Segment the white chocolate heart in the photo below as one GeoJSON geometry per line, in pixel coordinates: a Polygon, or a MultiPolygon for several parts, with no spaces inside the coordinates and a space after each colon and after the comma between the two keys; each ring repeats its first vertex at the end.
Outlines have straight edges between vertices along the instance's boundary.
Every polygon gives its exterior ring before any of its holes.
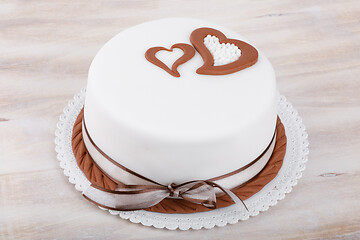
{"type": "Polygon", "coordinates": [[[207,35],[204,39],[204,45],[208,48],[214,59],[214,66],[226,65],[235,61],[238,60],[241,55],[241,51],[236,45],[228,43],[220,43],[218,38],[215,36],[207,35]]]}

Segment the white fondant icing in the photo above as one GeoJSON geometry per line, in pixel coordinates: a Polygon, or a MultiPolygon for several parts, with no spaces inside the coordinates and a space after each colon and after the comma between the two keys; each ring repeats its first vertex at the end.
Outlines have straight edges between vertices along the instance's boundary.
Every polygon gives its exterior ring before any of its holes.
{"type": "Polygon", "coordinates": [[[238,39],[246,42],[242,36],[223,27],[201,20],[176,18],[153,21],[138,25],[121,32],[104,45],[93,60],[89,72],[84,115],[89,133],[96,144],[108,155],[126,167],[146,177],[163,184],[171,182],[177,183],[197,179],[207,179],[228,173],[245,165],[261,154],[269,143],[274,132],[276,121],[276,83],[273,68],[265,56],[259,51],[258,62],[250,67],[232,74],[217,76],[195,74],[197,69],[204,63],[198,53],[189,61],[177,67],[181,76],[177,78],[146,60],[144,55],[147,49],[157,46],[169,48],[176,43],[190,43],[189,38],[192,31],[201,27],[211,27],[221,31],[229,38],[238,39]]]}
{"type": "Polygon", "coordinates": [[[214,36],[208,35],[204,39],[204,43],[207,48],[208,48],[214,59],[214,64],[212,65],[216,66],[225,65],[235,61],[238,60],[241,55],[241,51],[236,45],[228,43],[220,43],[218,38],[214,36]]]}
{"type": "Polygon", "coordinates": [[[173,63],[183,55],[184,53],[181,49],[177,48],[174,48],[171,52],[164,50],[162,50],[156,53],[156,57],[161,61],[166,64],[169,68],[170,70],[171,68],[173,63]]]}
{"type": "MultiPolygon", "coordinates": [[[[127,185],[151,185],[155,184],[143,179],[138,177],[128,172],[117,166],[116,166],[100,153],[91,142],[86,132],[84,124],[82,126],[82,136],[88,152],[91,156],[93,160],[107,175],[116,180],[127,185]]],[[[233,174],[224,178],[212,181],[227,189],[231,189],[244,183],[251,179],[261,171],[269,160],[273,152],[275,146],[276,140],[274,135],[274,139],[269,146],[269,147],[259,159],[252,165],[242,171],[233,174]]],[[[216,191],[217,193],[222,191],[216,191]]]]}

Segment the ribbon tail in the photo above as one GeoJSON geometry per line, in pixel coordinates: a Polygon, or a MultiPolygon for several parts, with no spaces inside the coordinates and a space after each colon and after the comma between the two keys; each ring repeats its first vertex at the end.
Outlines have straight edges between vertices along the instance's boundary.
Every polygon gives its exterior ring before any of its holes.
{"type": "Polygon", "coordinates": [[[223,189],[224,192],[233,200],[235,204],[242,204],[248,212],[249,212],[249,211],[246,205],[243,200],[233,193],[231,190],[227,189],[223,189]]]}
{"type": "Polygon", "coordinates": [[[114,191],[102,188],[92,184],[82,192],[83,196],[88,200],[101,207],[112,210],[123,211],[138,210],[147,208],[155,205],[160,202],[165,198],[169,196],[169,192],[164,189],[146,189],[118,190],[114,191]]]}
{"type": "Polygon", "coordinates": [[[243,200],[236,195],[230,190],[226,188],[224,188],[217,184],[213,182],[207,182],[210,184],[214,186],[215,187],[217,187],[230,197],[232,201],[236,204],[240,204],[244,206],[247,211],[249,212],[249,211],[246,205],[243,200]]]}

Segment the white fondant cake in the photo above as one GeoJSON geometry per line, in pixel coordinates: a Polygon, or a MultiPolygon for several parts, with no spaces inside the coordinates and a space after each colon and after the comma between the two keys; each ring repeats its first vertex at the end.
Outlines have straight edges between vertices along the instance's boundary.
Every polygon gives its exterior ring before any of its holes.
{"type": "MultiPolygon", "coordinates": [[[[203,61],[198,52],[187,62],[177,67],[181,77],[174,77],[163,69],[149,62],[145,57],[145,52],[150,48],[158,46],[168,48],[177,43],[186,43],[191,45],[189,37],[193,30],[203,27],[210,27],[219,30],[229,38],[245,41],[242,36],[226,28],[200,20],[176,18],[153,21],[138,25],[121,32],[104,45],[93,60],[89,72],[84,114],[84,117],[89,134],[97,146],[110,157],[122,165],[133,171],[162,184],[179,183],[191,180],[214,178],[245,166],[261,154],[269,144],[273,136],[276,124],[276,83],[273,68],[265,56],[258,50],[258,60],[254,65],[234,73],[225,75],[201,75],[196,73],[196,69],[203,65],[203,61]]],[[[265,160],[254,165],[235,181],[239,184],[255,176],[268,161],[265,160]]],[[[160,51],[156,56],[165,63],[171,64],[183,53],[178,49],[180,53],[160,51]],[[178,54],[174,59],[172,54],[178,54]]],[[[239,57],[234,50],[236,58],[226,57],[219,65],[234,61],[239,57]]]]}

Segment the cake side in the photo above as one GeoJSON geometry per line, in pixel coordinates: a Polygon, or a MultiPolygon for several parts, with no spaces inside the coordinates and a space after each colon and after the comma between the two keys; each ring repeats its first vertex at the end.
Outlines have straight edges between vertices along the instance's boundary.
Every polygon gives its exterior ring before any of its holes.
{"type": "MultiPolygon", "coordinates": [[[[184,64],[177,67],[182,77],[176,78],[145,60],[144,53],[153,46],[171,47],[175,43],[190,43],[190,35],[193,30],[200,27],[211,27],[221,30],[227,37],[243,40],[240,35],[223,27],[199,20],[187,19],[164,19],[139,25],[124,31],[113,38],[99,51],[92,64],[89,73],[84,114],[89,133],[96,144],[113,159],[130,169],[159,183],[180,182],[196,179],[207,179],[222,175],[246,165],[263,152],[273,136],[276,122],[276,86],[275,75],[270,63],[260,51],[257,62],[250,67],[234,73],[220,76],[200,75],[195,72],[203,63],[201,56],[196,52],[194,57],[184,64]]],[[[249,176],[257,174],[264,166],[259,166],[249,176]]]]}

